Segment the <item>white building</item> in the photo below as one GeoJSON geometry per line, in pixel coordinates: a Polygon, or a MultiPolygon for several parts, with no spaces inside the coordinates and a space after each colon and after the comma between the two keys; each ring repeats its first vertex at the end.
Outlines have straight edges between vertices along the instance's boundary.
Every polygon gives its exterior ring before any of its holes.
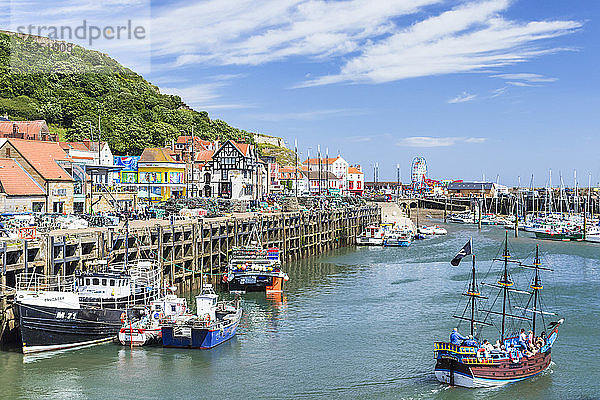
{"type": "Polygon", "coordinates": [[[347,189],[349,193],[357,195],[362,196],[364,192],[364,174],[359,164],[355,167],[353,166],[348,168],[347,189]]]}
{"type": "Polygon", "coordinates": [[[296,194],[296,185],[298,189],[297,194],[301,196],[308,195],[309,193],[309,185],[308,176],[302,172],[300,167],[289,166],[279,167],[279,179],[280,185],[284,188],[283,190],[287,193],[294,195],[296,194]]]}
{"type": "Polygon", "coordinates": [[[330,192],[335,193],[346,194],[348,189],[347,186],[347,178],[349,163],[340,156],[332,158],[311,158],[304,161],[303,165],[307,166],[308,170],[312,172],[317,172],[320,170],[325,176],[324,172],[331,172],[335,177],[337,182],[334,186],[330,186],[330,192]]]}

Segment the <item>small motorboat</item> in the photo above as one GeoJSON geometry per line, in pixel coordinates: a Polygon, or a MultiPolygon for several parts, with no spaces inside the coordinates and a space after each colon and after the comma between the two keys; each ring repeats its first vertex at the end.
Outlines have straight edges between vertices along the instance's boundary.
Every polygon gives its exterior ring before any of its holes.
{"type": "Polygon", "coordinates": [[[434,235],[435,233],[433,228],[425,225],[422,226],[418,228],[418,233],[425,235],[434,235]]]}
{"type": "Polygon", "coordinates": [[[150,309],[140,318],[136,320],[123,319],[121,328],[118,335],[118,339],[122,345],[133,346],[141,346],[151,344],[159,343],[161,339],[161,325],[170,319],[185,315],[187,312],[187,303],[185,298],[180,298],[173,294],[169,294],[158,300],[151,302],[150,309]]]}
{"type": "Polygon", "coordinates": [[[366,227],[364,232],[356,238],[356,245],[365,245],[378,246],[383,245],[385,232],[383,228],[379,226],[371,225],[366,227]]]}
{"type": "Polygon", "coordinates": [[[239,301],[233,302],[218,301],[218,296],[209,284],[205,284],[201,294],[196,296],[196,306],[197,310],[195,315],[185,315],[172,319],[161,326],[162,341],[163,347],[197,349],[210,349],[230,339],[235,336],[237,327],[242,315],[242,310],[239,305],[239,301]]]}
{"type": "Polygon", "coordinates": [[[384,236],[383,245],[386,247],[390,247],[394,246],[405,247],[409,246],[412,242],[412,234],[410,231],[396,228],[389,231],[387,231],[384,236]]]}
{"type": "Polygon", "coordinates": [[[447,230],[444,228],[438,225],[437,225],[433,227],[432,226],[433,233],[436,235],[445,235],[447,234],[447,230]]]}

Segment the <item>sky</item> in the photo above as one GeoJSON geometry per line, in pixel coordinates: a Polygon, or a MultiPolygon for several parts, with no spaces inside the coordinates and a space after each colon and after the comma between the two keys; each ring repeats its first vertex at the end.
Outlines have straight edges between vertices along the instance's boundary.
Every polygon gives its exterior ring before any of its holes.
{"type": "Polygon", "coordinates": [[[552,169],[552,183],[557,186],[561,175],[566,185],[573,185],[575,169],[581,186],[600,182],[600,137],[598,131],[600,43],[600,3],[596,0],[559,1],[537,0],[342,0],[215,0],[199,1],[120,0],[4,1],[0,24],[14,30],[29,24],[81,26],[83,20],[94,26],[130,25],[143,27],[145,36],[139,40],[82,39],[80,44],[105,52],[142,75],[166,93],[179,95],[189,106],[248,131],[283,137],[292,149],[297,139],[300,155],[315,154],[318,147],[331,156],[340,154],[352,164],[361,164],[368,180],[373,180],[373,163],[378,163],[380,180],[395,180],[398,163],[403,181],[409,180],[411,159],[423,155],[428,161],[428,176],[435,179],[496,180],[508,185],[530,185],[533,173],[535,186],[544,186],[552,169]]]}

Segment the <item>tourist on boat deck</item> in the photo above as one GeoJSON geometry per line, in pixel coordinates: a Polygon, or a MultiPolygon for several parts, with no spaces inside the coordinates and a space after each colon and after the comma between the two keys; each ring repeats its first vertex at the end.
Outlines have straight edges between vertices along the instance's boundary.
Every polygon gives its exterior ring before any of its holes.
{"type": "Polygon", "coordinates": [[[465,340],[467,340],[468,339],[462,336],[458,333],[458,328],[453,328],[453,331],[451,332],[450,339],[451,344],[458,345],[458,346],[462,345],[465,340]]]}
{"type": "Polygon", "coordinates": [[[525,351],[527,350],[527,344],[528,338],[524,328],[521,328],[521,332],[519,336],[518,343],[521,348],[525,351]]]}
{"type": "Polygon", "coordinates": [[[464,346],[478,346],[478,342],[474,339],[472,335],[469,335],[468,337],[463,343],[464,346]]]}
{"type": "Polygon", "coordinates": [[[486,340],[484,340],[483,343],[483,348],[488,352],[490,352],[494,350],[494,346],[486,340]]]}

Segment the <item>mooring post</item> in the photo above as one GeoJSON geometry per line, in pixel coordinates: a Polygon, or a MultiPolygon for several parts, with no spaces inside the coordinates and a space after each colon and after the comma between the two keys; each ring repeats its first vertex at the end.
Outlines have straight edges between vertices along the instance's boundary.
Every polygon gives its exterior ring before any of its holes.
{"type": "Polygon", "coordinates": [[[479,207],[478,216],[478,229],[481,230],[482,224],[482,206],[481,201],[480,199],[478,203],[479,207]]]}

